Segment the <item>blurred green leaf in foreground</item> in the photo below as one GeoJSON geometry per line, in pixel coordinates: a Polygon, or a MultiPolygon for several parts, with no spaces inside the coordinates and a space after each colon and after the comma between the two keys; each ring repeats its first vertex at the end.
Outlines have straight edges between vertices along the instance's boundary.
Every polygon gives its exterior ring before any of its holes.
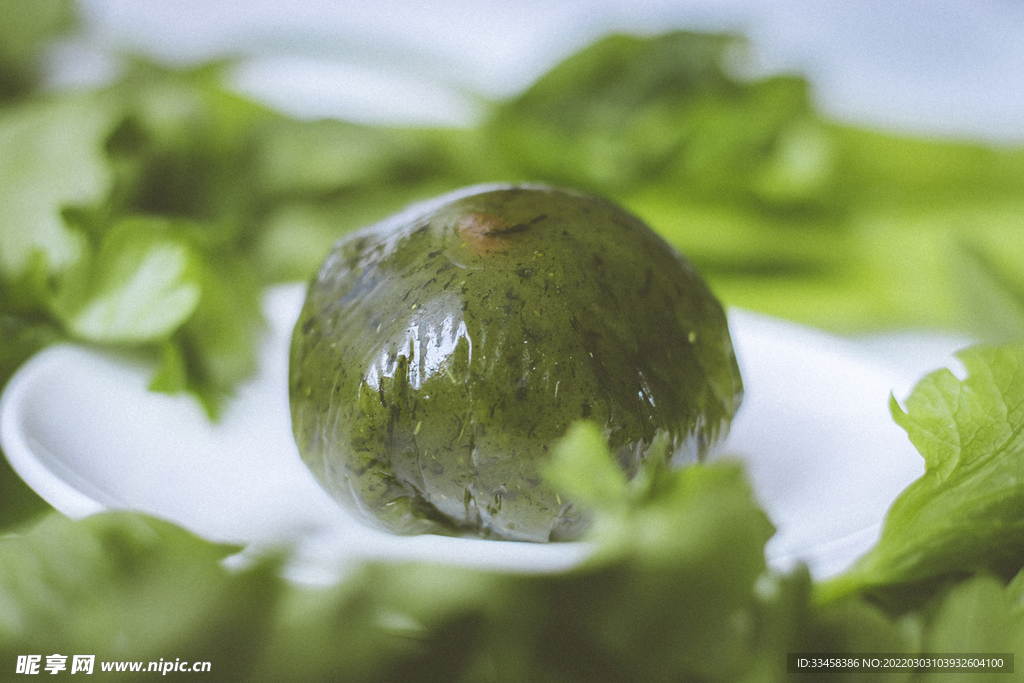
{"type": "MultiPolygon", "coordinates": [[[[892,613],[856,595],[823,603],[814,599],[810,577],[802,567],[785,576],[766,569],[762,547],[773,531],[736,464],[699,465],[611,483],[617,467],[593,424],[576,426],[561,445],[550,470],[553,480],[573,482],[567,492],[585,497],[598,520],[591,541],[598,546],[594,557],[574,571],[545,575],[457,569],[438,564],[368,563],[335,588],[296,587],[279,579],[273,557],[244,570],[225,570],[218,562],[233,549],[208,543],[168,524],[138,514],[107,513],[72,523],[54,513],[32,528],[0,538],[0,658],[13,665],[15,655],[36,651],[97,652],[99,660],[155,661],[159,656],[211,662],[217,680],[276,681],[575,681],[787,681],[786,654],[792,652],[1012,652],[1024,643],[1024,620],[1017,586],[981,573],[927,597],[919,609],[892,613]]],[[[925,681],[928,674],[819,672],[814,681],[925,681]]]]}

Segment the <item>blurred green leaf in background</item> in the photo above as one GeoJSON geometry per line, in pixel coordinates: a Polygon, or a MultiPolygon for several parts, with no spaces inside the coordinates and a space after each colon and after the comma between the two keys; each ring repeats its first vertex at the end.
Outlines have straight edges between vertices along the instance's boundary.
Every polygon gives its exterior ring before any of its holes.
{"type": "MultiPolygon", "coordinates": [[[[308,278],[338,235],[388,215],[413,200],[479,181],[539,181],[580,187],[622,202],[655,227],[696,264],[727,305],[742,306],[844,332],[906,326],[965,331],[994,341],[1014,337],[1024,326],[1021,211],[1024,152],[965,143],[904,138],[838,125],[815,112],[805,80],[791,74],[745,80],[726,68],[744,43],[736,37],[680,32],[651,37],[611,36],[565,60],[520,95],[494,103],[477,127],[462,129],[369,126],[333,120],[292,120],[229,92],[224,85],[225,62],[174,70],[131,57],[117,82],[92,92],[38,94],[0,110],[0,276],[4,290],[3,315],[27,330],[47,326],[59,336],[158,349],[169,365],[157,387],[192,390],[213,414],[253,364],[252,349],[260,326],[255,293],[272,282],[308,278]],[[131,331],[99,330],[97,318],[127,320],[162,300],[139,285],[120,249],[138,249],[137,239],[107,237],[160,220],[188,270],[162,277],[189,279],[173,314],[159,324],[136,321],[131,331]],[[108,268],[87,286],[77,282],[89,268],[108,268]],[[73,303],[58,291],[76,291],[73,303]]],[[[28,343],[12,336],[3,353],[8,374],[28,343]]]]}
{"type": "Polygon", "coordinates": [[[43,49],[50,40],[70,32],[78,24],[74,0],[3,0],[0,4],[0,103],[26,96],[40,84],[43,68],[43,49]]]}

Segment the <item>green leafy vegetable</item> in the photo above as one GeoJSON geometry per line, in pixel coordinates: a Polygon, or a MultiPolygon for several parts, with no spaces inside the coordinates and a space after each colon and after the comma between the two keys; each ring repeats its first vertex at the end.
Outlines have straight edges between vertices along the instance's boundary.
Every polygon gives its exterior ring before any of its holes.
{"type": "MultiPolygon", "coordinates": [[[[979,576],[953,587],[942,601],[934,607],[923,646],[925,652],[945,652],[1014,653],[1021,652],[1024,645],[1024,614],[1013,604],[1010,594],[1000,581],[990,576],[979,576]]],[[[935,673],[920,677],[924,681],[938,681],[950,675],[935,673]]]]}
{"type": "Polygon", "coordinates": [[[500,105],[488,125],[506,155],[526,177],[537,177],[614,193],[654,182],[688,189],[689,193],[721,199],[744,199],[767,171],[763,164],[771,163],[777,174],[781,168],[771,150],[778,136],[801,123],[810,112],[806,84],[799,79],[779,77],[746,84],[726,72],[727,53],[741,41],[727,36],[677,32],[649,38],[618,35],[605,38],[559,64],[518,97],[500,105]]]}
{"type": "MultiPolygon", "coordinates": [[[[631,484],[621,467],[615,466],[606,440],[597,424],[590,420],[576,421],[570,426],[556,448],[556,459],[543,472],[546,480],[563,492],[568,493],[583,506],[600,510],[605,513],[621,513],[627,510],[633,498],[633,491],[648,484],[648,475],[646,469],[641,470],[631,484]]],[[[667,457],[669,448],[667,443],[659,441],[652,444],[648,462],[656,462],[667,457]]]]}
{"type": "Polygon", "coordinates": [[[861,589],[906,590],[902,585],[983,571],[994,572],[1008,579],[1024,565],[1024,482],[1019,475],[1024,465],[1024,344],[995,347],[973,347],[958,354],[969,375],[962,381],[945,368],[927,376],[909,396],[905,413],[893,397],[890,405],[894,418],[905,430],[926,461],[926,473],[899,496],[888,513],[880,541],[852,570],[820,587],[823,597],[861,589]]]}
{"type": "Polygon", "coordinates": [[[0,233],[0,267],[6,279],[16,278],[27,270],[34,252],[40,252],[48,269],[64,268],[80,255],[82,247],[82,236],[72,231],[62,220],[61,209],[64,205],[97,202],[109,189],[113,175],[103,159],[103,141],[113,123],[113,113],[106,98],[90,94],[29,102],[0,111],[0,223],[5,227],[0,233]]]}
{"type": "MultiPolygon", "coordinates": [[[[589,501],[599,520],[591,540],[600,550],[576,570],[546,576],[457,569],[437,564],[371,564],[333,588],[293,587],[278,579],[273,561],[230,573],[218,564],[232,549],[202,541],[166,523],[132,513],[108,513],[73,523],[53,514],[33,528],[0,539],[0,656],[9,661],[26,652],[96,652],[99,660],[153,661],[168,655],[211,662],[219,680],[276,681],[334,681],[341,671],[353,683],[408,680],[443,681],[789,681],[785,656],[791,652],[859,652],[1014,651],[1024,633],[1018,586],[982,576],[935,595],[921,610],[895,618],[855,595],[825,605],[812,601],[812,581],[804,568],[783,576],[765,570],[762,547],[773,530],[736,464],[720,463],[671,471],[657,470],[626,483],[595,426],[583,423],[571,429],[550,469],[551,480],[572,482],[566,492],[589,501]]],[[[816,681],[864,680],[862,675],[825,672],[816,681]]],[[[880,681],[920,680],[897,671],[871,677],[880,681]]]]}
{"type": "Polygon", "coordinates": [[[71,334],[86,340],[104,342],[131,342],[144,341],[168,335],[191,315],[199,302],[200,287],[193,263],[195,259],[186,242],[175,237],[164,223],[150,219],[132,218],[120,222],[106,232],[97,254],[80,257],[61,282],[52,304],[58,317],[71,334]]]}
{"type": "Polygon", "coordinates": [[[43,49],[49,41],[66,33],[77,24],[74,0],[1,0],[0,5],[0,103],[28,95],[38,84],[41,79],[43,49]]]}
{"type": "Polygon", "coordinates": [[[36,653],[45,645],[46,654],[97,654],[97,659],[153,661],[170,656],[193,661],[218,660],[218,680],[245,680],[250,649],[258,644],[271,616],[273,603],[266,599],[278,582],[273,565],[262,565],[240,575],[231,575],[218,564],[232,549],[208,543],[166,522],[128,513],[108,513],[73,523],[55,513],[47,516],[28,533],[0,537],[0,657],[11,672],[17,655],[36,653]]]}
{"type": "Polygon", "coordinates": [[[3,284],[0,311],[9,326],[24,333],[2,340],[7,374],[24,354],[17,349],[33,340],[63,336],[90,342],[161,349],[164,363],[152,386],[165,391],[192,390],[214,416],[226,395],[255,368],[255,349],[262,322],[257,300],[263,281],[250,256],[262,203],[253,193],[257,185],[246,165],[254,151],[255,131],[274,116],[250,103],[227,95],[220,87],[216,68],[174,73],[141,62],[136,64],[121,83],[96,93],[27,102],[0,114],[0,211],[0,280],[3,284]]]}

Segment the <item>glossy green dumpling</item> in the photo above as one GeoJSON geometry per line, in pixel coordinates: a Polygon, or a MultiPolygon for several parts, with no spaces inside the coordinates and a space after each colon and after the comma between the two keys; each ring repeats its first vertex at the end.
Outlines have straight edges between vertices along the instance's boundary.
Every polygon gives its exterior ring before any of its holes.
{"type": "Polygon", "coordinates": [[[466,533],[501,539],[544,541],[574,538],[587,526],[586,516],[543,481],[541,472],[553,445],[574,421],[587,418],[602,427],[625,472],[636,473],[656,436],[664,432],[673,445],[673,463],[697,460],[726,432],[742,397],[742,385],[723,309],[690,264],[639,219],[605,200],[571,191],[542,186],[476,186],[445,195],[347,237],[337,244],[311,284],[291,342],[290,399],[294,434],[301,456],[325,489],[342,504],[395,533],[466,533]]]}

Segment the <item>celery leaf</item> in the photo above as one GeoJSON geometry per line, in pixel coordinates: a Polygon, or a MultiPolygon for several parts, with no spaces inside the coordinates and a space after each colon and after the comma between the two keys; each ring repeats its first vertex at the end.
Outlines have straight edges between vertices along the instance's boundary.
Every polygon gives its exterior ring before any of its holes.
{"type": "Polygon", "coordinates": [[[819,587],[824,598],[859,590],[907,585],[980,572],[992,572],[1010,578],[1024,563],[1024,420],[1024,343],[1001,346],[976,346],[957,354],[969,374],[962,381],[945,368],[924,377],[906,401],[906,411],[892,398],[892,415],[925,459],[927,471],[898,497],[887,515],[879,543],[848,572],[819,587]]]}

